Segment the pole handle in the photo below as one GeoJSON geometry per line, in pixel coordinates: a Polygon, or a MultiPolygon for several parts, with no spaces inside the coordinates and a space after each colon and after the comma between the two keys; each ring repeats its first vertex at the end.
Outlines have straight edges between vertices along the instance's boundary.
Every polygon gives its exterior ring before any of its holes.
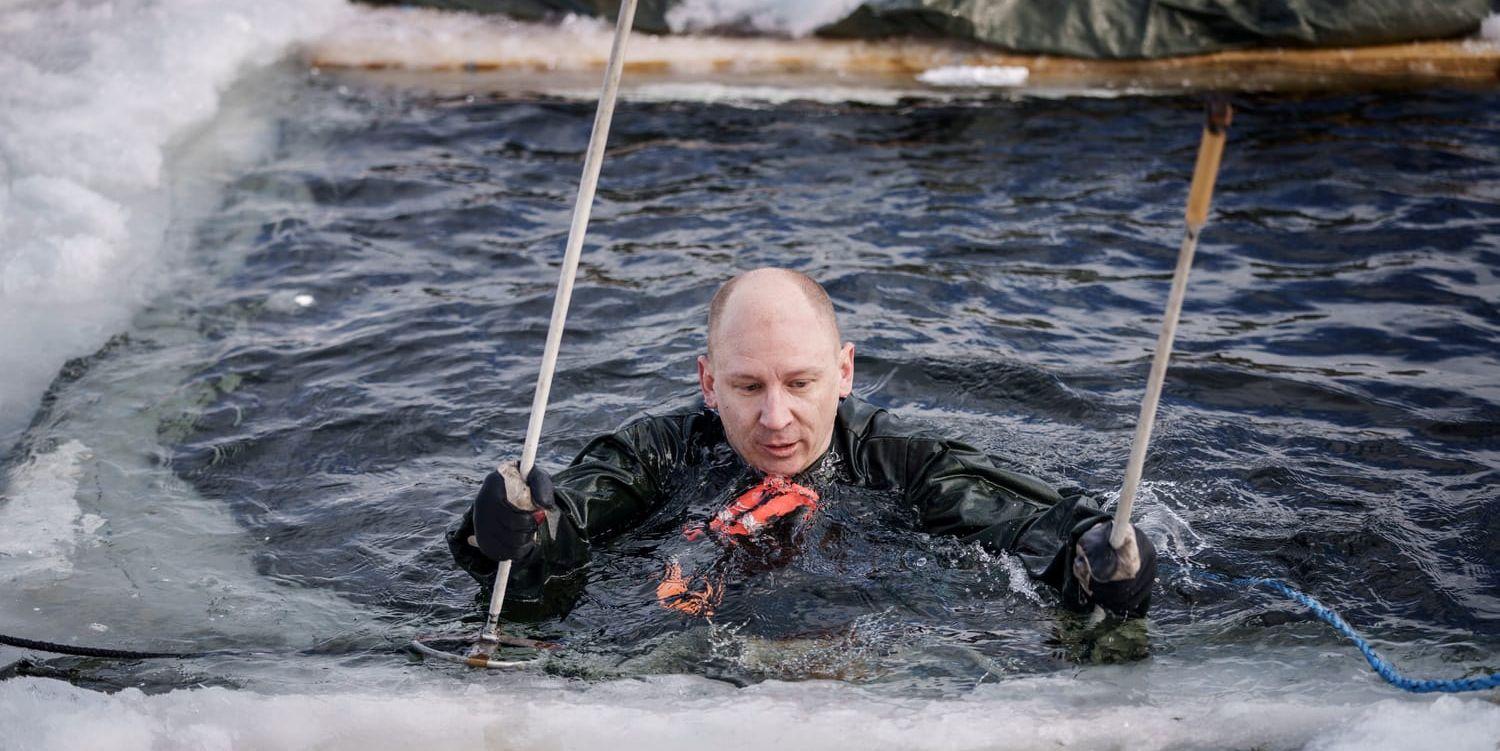
{"type": "Polygon", "coordinates": [[[1226,99],[1214,97],[1210,99],[1207,105],[1204,130],[1195,165],[1186,212],[1186,220],[1189,227],[1200,228],[1206,224],[1207,216],[1219,169],[1229,126],[1232,119],[1232,111],[1226,99]]]}

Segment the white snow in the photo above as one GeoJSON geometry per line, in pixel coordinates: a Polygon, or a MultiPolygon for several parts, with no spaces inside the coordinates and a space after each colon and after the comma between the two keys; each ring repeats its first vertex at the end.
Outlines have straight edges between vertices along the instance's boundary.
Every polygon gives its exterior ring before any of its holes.
{"type": "Polygon", "coordinates": [[[1026,67],[1012,66],[946,66],[927,70],[917,76],[917,80],[928,85],[948,87],[1011,87],[1024,85],[1029,77],[1029,71],[1026,67]]]}
{"type": "Polygon", "coordinates": [[[167,254],[165,232],[172,213],[165,179],[173,147],[217,114],[221,94],[249,68],[275,62],[293,44],[320,34],[348,9],[342,0],[158,0],[98,0],[63,2],[24,0],[0,8],[0,135],[0,322],[0,452],[5,451],[35,410],[40,395],[68,358],[91,353],[121,328],[159,286],[167,254]]]}
{"type": "Polygon", "coordinates": [[[860,5],[863,0],[686,0],[667,11],[666,20],[674,32],[697,31],[721,27],[738,26],[765,32],[804,36],[825,25],[840,20],[860,5]]]}

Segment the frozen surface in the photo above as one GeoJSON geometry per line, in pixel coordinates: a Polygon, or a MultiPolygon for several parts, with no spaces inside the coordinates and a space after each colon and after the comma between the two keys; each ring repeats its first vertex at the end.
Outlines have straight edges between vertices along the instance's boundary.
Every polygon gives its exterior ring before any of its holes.
{"type": "Polygon", "coordinates": [[[175,0],[151,3],[123,0],[67,3],[21,2],[0,9],[0,161],[0,322],[0,454],[7,450],[30,416],[41,393],[66,359],[90,353],[121,330],[141,304],[160,288],[175,242],[167,235],[175,209],[168,182],[173,147],[217,114],[222,92],[249,68],[276,61],[292,44],[320,33],[347,9],[339,0],[283,0],[209,3],[175,0]]]}
{"type": "Polygon", "coordinates": [[[1165,701],[1118,703],[1117,691],[1169,693],[1149,686],[1050,678],[1010,681],[955,700],[895,699],[827,683],[766,683],[743,691],[695,678],[671,677],[588,686],[522,677],[512,689],[497,678],[463,688],[434,686],[378,691],[343,688],[291,695],[211,688],[147,695],[131,688],[109,696],[54,681],[21,679],[0,684],[0,733],[18,748],[46,751],[93,747],[104,741],[113,749],[374,749],[429,748],[693,750],[710,741],[716,749],[928,749],[952,751],[987,749],[1123,748],[1140,749],[1231,748],[1348,750],[1375,749],[1491,751],[1500,732],[1500,707],[1479,699],[1381,700],[1344,705],[1335,699],[1157,696],[1165,701]]]}

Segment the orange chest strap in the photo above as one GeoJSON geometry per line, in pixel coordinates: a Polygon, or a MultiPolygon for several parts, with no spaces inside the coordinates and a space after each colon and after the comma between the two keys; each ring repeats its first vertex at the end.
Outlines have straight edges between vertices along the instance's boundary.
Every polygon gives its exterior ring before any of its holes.
{"type": "MultiPolygon", "coordinates": [[[[745,492],[711,519],[707,528],[720,539],[729,542],[753,536],[778,520],[802,510],[804,521],[818,510],[819,494],[784,477],[772,475],[745,492]]],[[[724,587],[721,579],[701,580],[696,576],[684,573],[676,559],[668,563],[656,591],[657,598],[662,607],[701,617],[711,616],[723,598],[724,587]]],[[[691,526],[683,531],[688,540],[698,540],[702,535],[703,527],[691,526]]]]}
{"type": "Polygon", "coordinates": [[[717,514],[709,523],[709,529],[720,536],[753,536],[768,525],[799,510],[805,510],[805,518],[816,512],[819,504],[819,496],[816,491],[795,483],[783,476],[768,475],[762,482],[741,495],[732,503],[717,514]]]}

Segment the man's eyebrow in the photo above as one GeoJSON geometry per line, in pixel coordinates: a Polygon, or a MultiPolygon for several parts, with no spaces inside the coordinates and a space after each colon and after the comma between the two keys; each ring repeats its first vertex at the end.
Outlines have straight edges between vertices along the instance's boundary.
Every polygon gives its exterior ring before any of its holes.
{"type": "MultiPolygon", "coordinates": [[[[783,377],[787,379],[804,378],[819,375],[821,368],[809,365],[797,368],[785,374],[783,377]]],[[[729,372],[725,377],[731,380],[762,380],[760,373],[742,372],[729,372]]]]}

